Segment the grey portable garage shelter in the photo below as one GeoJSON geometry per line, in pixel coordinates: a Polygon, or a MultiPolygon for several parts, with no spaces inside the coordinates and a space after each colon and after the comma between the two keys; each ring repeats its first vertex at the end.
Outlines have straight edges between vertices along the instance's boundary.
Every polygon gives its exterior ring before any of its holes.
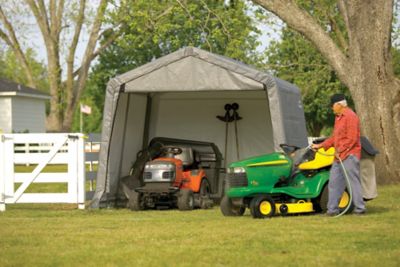
{"type": "MultiPolygon", "coordinates": [[[[108,83],[105,102],[100,154],[95,196],[92,201],[92,208],[99,207],[100,203],[113,203],[117,198],[120,177],[128,175],[137,153],[146,146],[151,138],[160,136],[165,137],[214,142],[223,152],[225,144],[225,123],[217,119],[216,115],[225,115],[224,104],[237,102],[240,106],[239,115],[244,118],[237,122],[240,158],[244,158],[280,150],[279,144],[283,143],[305,147],[307,142],[304,113],[298,88],[294,85],[232,59],[191,47],[186,47],[114,78],[108,83]]],[[[234,128],[231,124],[228,135],[228,154],[223,156],[228,163],[237,160],[234,128]]]]}

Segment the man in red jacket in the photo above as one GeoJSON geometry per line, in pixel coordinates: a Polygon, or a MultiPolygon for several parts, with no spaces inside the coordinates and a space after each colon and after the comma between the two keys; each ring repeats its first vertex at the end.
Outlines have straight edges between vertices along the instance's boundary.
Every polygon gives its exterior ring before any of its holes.
{"type": "MultiPolygon", "coordinates": [[[[313,144],[312,148],[317,149],[322,147],[326,150],[333,146],[336,152],[336,156],[341,159],[351,184],[353,199],[354,209],[353,213],[359,215],[365,213],[365,206],[362,195],[362,191],[360,181],[360,161],[361,155],[360,132],[360,125],[358,116],[349,108],[343,94],[336,94],[331,97],[331,103],[333,111],[336,117],[332,136],[320,144],[313,144]]],[[[346,182],[344,172],[338,159],[336,158],[330,170],[330,177],[328,186],[329,196],[327,210],[327,216],[333,216],[339,214],[339,203],[342,195],[346,187],[346,182]]]]}

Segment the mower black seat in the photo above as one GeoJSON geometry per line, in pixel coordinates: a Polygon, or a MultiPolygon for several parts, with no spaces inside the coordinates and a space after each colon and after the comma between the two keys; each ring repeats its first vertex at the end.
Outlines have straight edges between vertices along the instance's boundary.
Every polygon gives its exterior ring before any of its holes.
{"type": "Polygon", "coordinates": [[[194,159],[193,150],[191,147],[179,147],[182,149],[182,153],[175,156],[175,158],[181,160],[184,167],[186,167],[190,166],[194,163],[194,159]]]}

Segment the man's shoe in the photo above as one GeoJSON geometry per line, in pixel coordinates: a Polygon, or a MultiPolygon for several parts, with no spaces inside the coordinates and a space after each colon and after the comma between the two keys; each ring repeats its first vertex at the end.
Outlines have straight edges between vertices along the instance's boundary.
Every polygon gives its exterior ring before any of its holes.
{"type": "Polygon", "coordinates": [[[360,211],[362,212],[353,212],[352,214],[356,216],[362,216],[366,214],[366,212],[364,211],[360,211]]]}

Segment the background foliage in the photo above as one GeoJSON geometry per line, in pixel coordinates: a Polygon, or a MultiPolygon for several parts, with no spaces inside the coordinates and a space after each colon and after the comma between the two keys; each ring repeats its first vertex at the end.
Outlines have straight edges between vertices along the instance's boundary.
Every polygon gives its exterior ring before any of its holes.
{"type": "MultiPolygon", "coordinates": [[[[0,78],[6,79],[22,84],[26,85],[27,81],[24,72],[12,51],[7,49],[1,50],[0,48],[0,78]]],[[[36,83],[38,84],[38,88],[42,91],[47,92],[49,88],[47,78],[47,72],[46,68],[44,64],[36,60],[36,54],[32,49],[28,48],[26,53],[27,57],[28,63],[31,67],[34,74],[34,78],[36,83]]]]}
{"type": "Polygon", "coordinates": [[[308,134],[312,136],[329,135],[332,128],[333,118],[333,114],[330,109],[329,100],[331,95],[335,93],[344,93],[350,101],[348,102],[352,105],[351,97],[346,87],[339,81],[331,67],[329,66],[318,51],[303,37],[299,34],[285,27],[282,31],[282,39],[272,43],[266,52],[268,59],[267,67],[271,68],[276,76],[295,84],[300,88],[302,95],[302,100],[306,118],[308,134]]]}

